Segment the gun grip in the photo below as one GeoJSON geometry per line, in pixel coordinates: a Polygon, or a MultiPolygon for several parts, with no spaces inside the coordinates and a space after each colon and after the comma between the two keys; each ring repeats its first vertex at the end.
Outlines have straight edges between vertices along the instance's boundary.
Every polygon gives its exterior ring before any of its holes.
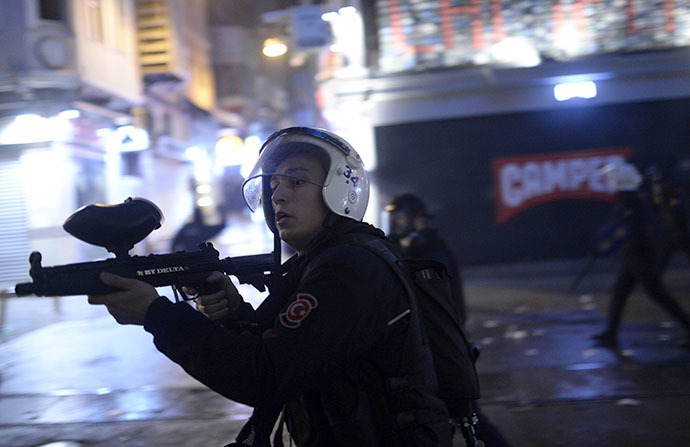
{"type": "Polygon", "coordinates": [[[208,295],[220,291],[221,287],[215,283],[209,283],[205,281],[199,284],[177,285],[173,285],[174,290],[175,290],[182,296],[182,300],[187,301],[195,300],[196,296],[203,295],[208,295]],[[194,291],[194,296],[190,297],[183,289],[190,289],[194,291]]]}

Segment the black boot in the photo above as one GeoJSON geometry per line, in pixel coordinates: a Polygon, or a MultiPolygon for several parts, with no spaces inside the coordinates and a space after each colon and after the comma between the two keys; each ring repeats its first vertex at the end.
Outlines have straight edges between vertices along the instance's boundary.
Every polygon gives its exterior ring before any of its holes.
{"type": "Polygon", "coordinates": [[[592,335],[590,338],[596,341],[597,346],[605,347],[609,347],[613,348],[618,346],[618,338],[616,333],[612,331],[607,329],[597,334],[592,335]]]}

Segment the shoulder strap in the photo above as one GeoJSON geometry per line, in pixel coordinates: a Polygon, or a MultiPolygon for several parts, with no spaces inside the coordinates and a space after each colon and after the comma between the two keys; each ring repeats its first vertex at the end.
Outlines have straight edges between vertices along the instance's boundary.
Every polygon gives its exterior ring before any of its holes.
{"type": "MultiPolygon", "coordinates": [[[[418,308],[415,294],[411,286],[411,280],[404,265],[402,260],[391,251],[382,240],[374,236],[368,237],[364,235],[353,234],[348,236],[357,244],[369,250],[375,254],[386,263],[396,276],[404,289],[410,305],[408,310],[388,321],[388,325],[391,325],[409,313],[421,324],[421,320],[418,314],[418,308]]],[[[426,336],[422,330],[422,341],[425,346],[427,343],[426,336]]]]}

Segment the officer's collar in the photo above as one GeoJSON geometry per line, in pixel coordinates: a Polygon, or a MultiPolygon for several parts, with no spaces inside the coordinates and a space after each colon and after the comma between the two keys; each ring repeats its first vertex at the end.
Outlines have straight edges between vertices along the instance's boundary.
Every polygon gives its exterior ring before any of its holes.
{"type": "Polygon", "coordinates": [[[361,222],[331,213],[329,213],[324,220],[322,230],[307,246],[300,257],[310,254],[326,245],[331,241],[335,241],[347,233],[358,231],[374,234],[380,237],[385,237],[383,232],[372,225],[364,222],[361,222]]]}

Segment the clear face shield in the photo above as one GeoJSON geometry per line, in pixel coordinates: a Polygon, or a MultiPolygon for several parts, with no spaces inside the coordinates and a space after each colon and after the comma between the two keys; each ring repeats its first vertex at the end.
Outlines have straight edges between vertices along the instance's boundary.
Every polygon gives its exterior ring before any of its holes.
{"type": "MultiPolygon", "coordinates": [[[[289,156],[299,153],[316,153],[293,143],[287,142],[282,135],[270,141],[262,151],[254,167],[242,187],[243,197],[249,209],[253,212],[262,207],[264,200],[269,200],[270,196],[264,197],[264,194],[270,193],[280,184],[293,187],[301,183],[313,184],[321,188],[327,186],[328,180],[325,185],[299,176],[286,173],[278,173],[277,169],[282,161],[289,156]]],[[[324,169],[328,172],[329,159],[325,164],[324,169]]]]}
{"type": "Polygon", "coordinates": [[[262,207],[263,203],[264,187],[266,181],[270,192],[274,191],[279,185],[284,185],[288,188],[293,188],[301,184],[306,183],[312,184],[322,189],[327,185],[319,183],[294,175],[271,172],[269,173],[260,173],[250,177],[243,183],[242,190],[245,201],[250,210],[254,212],[262,207]]]}

